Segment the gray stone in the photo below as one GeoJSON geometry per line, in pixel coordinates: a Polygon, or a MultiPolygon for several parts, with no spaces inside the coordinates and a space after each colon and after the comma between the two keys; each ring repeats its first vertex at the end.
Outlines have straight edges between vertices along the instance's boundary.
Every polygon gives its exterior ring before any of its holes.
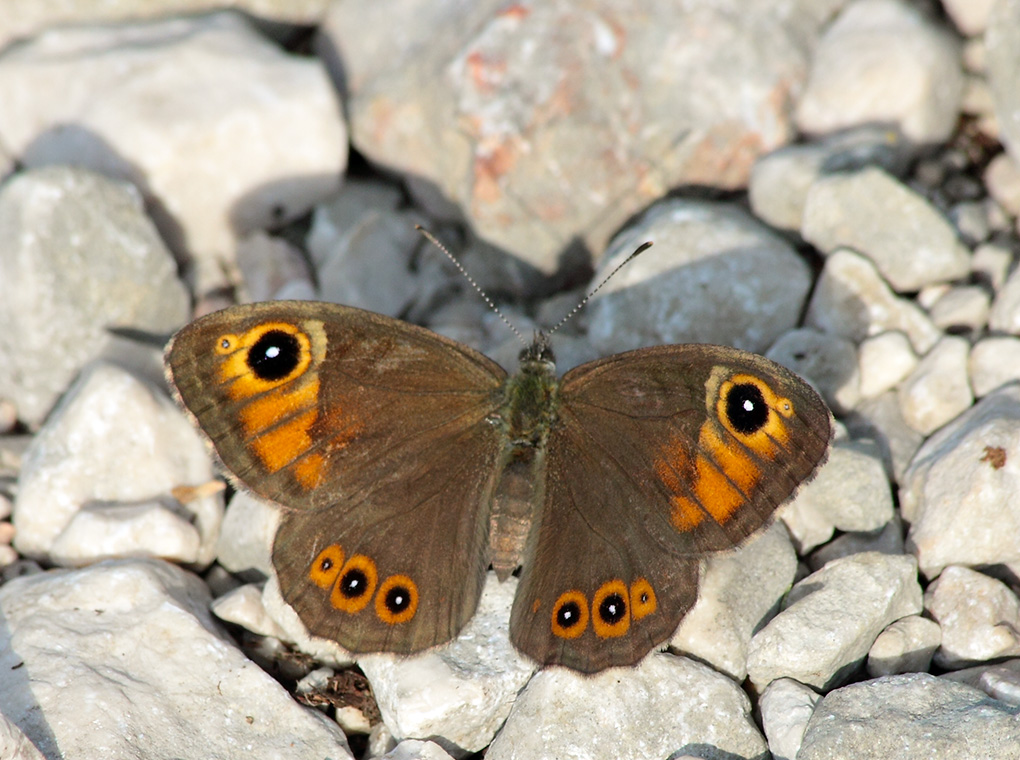
{"type": "Polygon", "coordinates": [[[32,442],[25,456],[13,513],[17,549],[27,556],[68,565],[78,565],[108,557],[135,556],[159,556],[204,566],[211,563],[223,513],[222,488],[203,489],[215,476],[206,446],[192,425],[163,392],[113,364],[99,363],[87,368],[32,442]]]}
{"type": "Polygon", "coordinates": [[[856,348],[851,341],[825,334],[810,328],[798,328],[789,331],[779,338],[766,353],[767,357],[787,367],[811,382],[819,391],[830,408],[837,415],[844,414],[855,406],[860,398],[860,372],[856,348]]]}
{"type": "Polygon", "coordinates": [[[908,138],[919,143],[935,143],[946,139],[955,128],[963,85],[959,43],[953,34],[927,17],[922,11],[907,3],[894,0],[862,0],[846,5],[822,37],[814,53],[809,81],[797,107],[797,124],[806,133],[825,133],[865,123],[891,123],[897,125],[908,138]]]}
{"type": "Polygon", "coordinates": [[[804,732],[817,703],[821,697],[809,687],[789,678],[781,678],[773,681],[766,687],[761,696],[759,702],[763,725],[773,760],[795,760],[803,739],[804,732]]]}
{"type": "Polygon", "coordinates": [[[868,651],[881,631],[894,620],[921,611],[921,590],[917,580],[916,561],[910,556],[895,557],[876,553],[862,553],[836,560],[796,584],[788,596],[785,609],[752,638],[748,656],[748,674],[753,685],[760,690],[777,678],[789,677],[815,688],[828,689],[846,681],[861,666],[868,651]]]}
{"type": "Polygon", "coordinates": [[[929,308],[929,314],[936,327],[945,330],[963,330],[976,331],[982,329],[987,324],[990,307],[990,296],[984,287],[973,285],[952,287],[929,308]]]}
{"type": "Polygon", "coordinates": [[[804,207],[810,187],[819,178],[828,173],[854,170],[870,165],[880,166],[896,176],[902,176],[914,152],[912,145],[895,129],[885,126],[876,127],[865,125],[802,144],[787,145],[760,158],[753,166],[748,186],[748,198],[754,214],[774,228],[800,232],[804,207]]]}
{"type": "Polygon", "coordinates": [[[168,563],[151,560],[124,560],[103,563],[77,571],[51,571],[14,580],[0,588],[0,608],[5,622],[0,635],[0,667],[6,675],[0,683],[0,711],[19,726],[46,757],[101,757],[113,760],[135,760],[140,757],[174,757],[233,758],[240,753],[249,758],[351,758],[342,731],[320,712],[299,705],[272,677],[246,658],[209,614],[209,593],[200,579],[168,563]]]}
{"type": "Polygon", "coordinates": [[[738,681],[742,681],[746,675],[747,648],[752,635],[778,611],[781,598],[791,588],[797,568],[797,557],[786,529],[782,525],[777,524],[736,550],[709,557],[701,576],[697,602],[684,618],[669,644],[672,648],[695,657],[738,681]]]}
{"type": "Polygon", "coordinates": [[[1020,269],[1017,269],[1010,275],[996,295],[992,303],[989,319],[989,327],[994,332],[1013,334],[1020,334],[1020,269]]]}
{"type": "Polygon", "coordinates": [[[889,391],[877,397],[862,401],[845,420],[847,428],[854,437],[874,439],[879,446],[884,465],[891,479],[901,483],[907,468],[924,440],[924,436],[909,426],[904,419],[896,392],[889,391]]]}
{"type": "Polygon", "coordinates": [[[900,385],[898,390],[900,405],[905,421],[914,429],[927,436],[972,406],[973,399],[968,376],[968,356],[971,346],[966,339],[956,336],[945,336],[922,358],[915,369],[900,385]]]}
{"type": "Polygon", "coordinates": [[[479,751],[488,745],[509,714],[517,696],[534,671],[534,664],[515,651],[510,643],[507,622],[516,586],[516,578],[500,584],[490,572],[475,614],[456,639],[448,645],[411,657],[383,654],[360,656],[358,662],[370,682],[384,722],[394,738],[441,737],[443,746],[458,756],[479,751]]]}
{"type": "Polygon", "coordinates": [[[240,13],[222,13],[108,25],[53,27],[18,45],[6,47],[0,55],[0,102],[7,104],[0,114],[0,139],[25,166],[74,163],[131,181],[143,191],[165,240],[192,268],[190,273],[200,296],[229,283],[236,265],[233,254],[239,236],[302,216],[317,201],[336,190],[347,159],[347,138],[336,92],[319,60],[290,55],[264,37],[240,13]]]}
{"type": "Polygon", "coordinates": [[[758,352],[766,350],[782,333],[796,325],[811,283],[807,266],[788,243],[732,204],[674,199],[656,205],[614,241],[592,282],[597,284],[641,244],[651,240],[655,244],[617,273],[588,305],[589,339],[604,355],[654,344],[698,342],[730,345],[758,352]]]}
{"type": "Polygon", "coordinates": [[[928,760],[932,758],[952,758],[956,760],[1011,760],[1017,757],[1017,748],[1020,744],[1020,722],[1017,718],[1017,710],[993,699],[970,687],[925,674],[917,673],[881,678],[844,687],[823,697],[809,722],[797,760],[859,760],[864,757],[906,760],[928,760]]]}
{"type": "Polygon", "coordinates": [[[941,641],[941,630],[938,623],[918,615],[911,615],[894,622],[881,633],[868,652],[867,669],[869,675],[875,678],[909,672],[926,672],[931,664],[932,658],[941,641]]]}
{"type": "Polygon", "coordinates": [[[929,284],[954,280],[967,276],[970,265],[967,251],[957,238],[954,228],[926,199],[881,169],[871,166],[856,172],[833,175],[819,179],[811,187],[807,196],[801,233],[805,239],[827,254],[843,248],[849,248],[869,258],[896,292],[916,291],[929,284]]]}
{"type": "Polygon", "coordinates": [[[15,402],[20,419],[37,427],[85,364],[108,349],[117,339],[108,332],[112,326],[165,336],[185,322],[189,314],[188,295],[177,277],[175,263],[144,212],[141,198],[131,186],[79,169],[56,167],[18,174],[0,187],[0,318],[0,396],[15,402]]]}
{"type": "Polygon", "coordinates": [[[736,683],[701,663],[667,654],[653,654],[634,669],[612,669],[587,677],[557,667],[538,672],[519,695],[504,726],[486,753],[487,760],[551,760],[570,757],[582,758],[611,756],[619,760],[646,760],[650,758],[680,757],[696,752],[699,757],[717,760],[761,757],[767,753],[766,744],[752,719],[749,699],[736,683]]]}
{"type": "Polygon", "coordinates": [[[1003,144],[1014,161],[1020,160],[1020,91],[1016,86],[1016,73],[1020,68],[1020,0],[998,0],[993,7],[989,19],[985,36],[988,77],[991,86],[1003,144]]]}
{"type": "Polygon", "coordinates": [[[917,452],[901,481],[900,504],[903,517],[910,525],[906,546],[917,558],[922,572],[931,579],[951,564],[978,566],[1020,562],[1020,545],[1015,539],[1020,533],[1020,502],[1015,498],[1020,489],[1020,385],[1014,383],[997,389],[929,438],[917,452]]]}
{"type": "Polygon", "coordinates": [[[908,338],[903,332],[892,330],[866,338],[859,346],[858,353],[860,372],[860,395],[867,399],[874,398],[893,388],[916,368],[919,360],[908,338]]]}
{"type": "Polygon", "coordinates": [[[791,140],[789,98],[806,76],[808,50],[832,4],[801,3],[797,13],[730,0],[687,7],[669,2],[644,3],[601,0],[585,9],[568,0],[555,0],[512,11],[500,0],[463,4],[408,1],[383,6],[367,0],[332,4],[321,28],[349,92],[347,103],[354,145],[373,162],[428,181],[462,208],[481,237],[547,274],[559,268],[561,254],[578,240],[597,253],[627,219],[674,188],[688,183],[742,188],[756,157],[791,140]],[[415,18],[394,35],[393,18],[415,18]]]}
{"type": "Polygon", "coordinates": [[[979,398],[984,397],[1003,385],[1020,380],[1020,337],[990,336],[979,340],[971,349],[968,360],[968,370],[971,384],[975,396],[979,398]]]}
{"type": "Polygon", "coordinates": [[[807,324],[828,333],[840,335],[858,344],[867,337],[893,330],[901,331],[908,336],[915,351],[925,354],[942,335],[922,310],[911,301],[896,296],[882,278],[875,266],[869,259],[847,249],[839,249],[828,256],[813,293],[805,320],[807,324]]]}
{"type": "Polygon", "coordinates": [[[941,643],[935,655],[935,661],[941,668],[956,669],[971,665],[976,662],[1020,655],[1020,599],[1005,583],[966,567],[954,565],[946,568],[925,592],[925,608],[941,628],[941,643]]]}

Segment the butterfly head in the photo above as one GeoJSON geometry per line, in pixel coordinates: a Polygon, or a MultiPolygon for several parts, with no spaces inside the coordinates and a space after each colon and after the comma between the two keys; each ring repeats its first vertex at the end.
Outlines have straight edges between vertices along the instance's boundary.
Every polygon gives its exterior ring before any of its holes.
{"type": "Polygon", "coordinates": [[[548,335],[540,331],[536,331],[532,342],[521,351],[518,358],[522,371],[537,370],[554,370],[555,360],[548,335]]]}

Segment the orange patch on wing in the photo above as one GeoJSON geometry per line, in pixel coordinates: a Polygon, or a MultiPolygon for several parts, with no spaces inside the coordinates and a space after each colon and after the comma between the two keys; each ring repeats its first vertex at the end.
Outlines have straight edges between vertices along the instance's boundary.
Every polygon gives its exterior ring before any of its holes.
{"type": "Polygon", "coordinates": [[[762,472],[736,442],[728,446],[716,433],[706,426],[703,430],[699,440],[712,456],[700,454],[697,461],[698,478],[696,484],[696,491],[702,505],[720,525],[726,523],[740,507],[747,503],[752,489],[762,477],[762,472]]]}
{"type": "Polygon", "coordinates": [[[240,416],[245,432],[250,436],[257,436],[273,426],[281,419],[299,410],[312,409],[317,405],[320,386],[319,378],[315,377],[289,392],[281,389],[266,394],[252,401],[241,409],[240,416]]]}
{"type": "Polygon", "coordinates": [[[631,615],[635,621],[655,612],[657,608],[657,599],[653,588],[649,582],[644,578],[640,578],[631,584],[630,591],[631,615]]]}
{"type": "Polygon", "coordinates": [[[302,486],[306,490],[310,490],[318,485],[322,480],[322,472],[325,461],[322,455],[317,453],[312,453],[299,461],[295,464],[293,472],[295,478],[302,486]]]}
{"type": "Polygon", "coordinates": [[[709,516],[722,525],[727,522],[741,506],[747,503],[751,491],[763,474],[737,441],[729,445],[713,430],[710,420],[703,425],[699,436],[698,453],[692,469],[693,481],[686,489],[680,481],[690,456],[679,441],[674,441],[664,458],[657,461],[656,470],[661,480],[672,493],[670,519],[675,528],[682,533],[693,530],[709,516]]]}
{"type": "Polygon", "coordinates": [[[313,409],[285,423],[258,435],[250,444],[258,457],[270,472],[277,472],[298,458],[313,445],[308,432],[317,417],[317,411],[313,409]]]}
{"type": "Polygon", "coordinates": [[[317,556],[309,568],[308,575],[310,580],[323,590],[330,589],[339,574],[344,563],[344,554],[342,548],[337,544],[332,544],[323,549],[317,556]]]}

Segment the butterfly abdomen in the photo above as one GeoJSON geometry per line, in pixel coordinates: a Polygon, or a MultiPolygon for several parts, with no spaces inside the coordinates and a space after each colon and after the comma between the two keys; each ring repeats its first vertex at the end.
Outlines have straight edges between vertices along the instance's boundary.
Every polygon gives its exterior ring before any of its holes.
{"type": "Polygon", "coordinates": [[[506,442],[499,458],[499,473],[494,491],[489,520],[489,541],[490,561],[500,580],[504,580],[519,566],[536,511],[544,500],[545,453],[550,429],[555,422],[555,403],[558,384],[551,353],[534,351],[522,358],[519,372],[507,378],[504,384],[504,395],[496,423],[502,426],[506,442]]]}

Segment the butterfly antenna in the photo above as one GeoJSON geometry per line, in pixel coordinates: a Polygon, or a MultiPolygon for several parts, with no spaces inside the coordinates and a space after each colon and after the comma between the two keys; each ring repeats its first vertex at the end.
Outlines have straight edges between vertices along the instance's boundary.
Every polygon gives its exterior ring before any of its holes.
{"type": "Polygon", "coordinates": [[[546,334],[551,335],[577,314],[590,300],[597,293],[624,267],[628,264],[635,258],[653,245],[652,241],[647,241],[643,243],[622,262],[617,266],[589,293],[546,334]]]}
{"type": "Polygon", "coordinates": [[[425,238],[446,255],[461,274],[472,286],[490,308],[522,343],[526,348],[529,344],[518,330],[500,310],[487,294],[477,283],[450,251],[430,232],[422,226],[416,224],[415,227],[425,238]]]}

